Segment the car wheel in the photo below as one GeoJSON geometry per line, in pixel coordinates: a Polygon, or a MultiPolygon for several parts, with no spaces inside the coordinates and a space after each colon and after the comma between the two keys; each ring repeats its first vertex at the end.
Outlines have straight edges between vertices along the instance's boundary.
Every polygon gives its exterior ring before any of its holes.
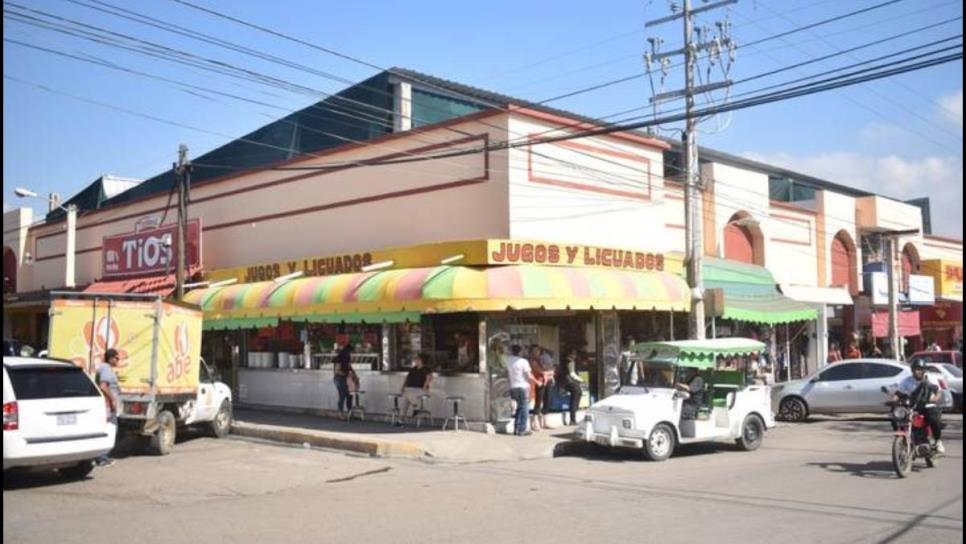
{"type": "Polygon", "coordinates": [[[174,416],[170,411],[164,410],[158,416],[158,427],[154,434],[150,436],[150,451],[156,455],[166,455],[170,454],[174,447],[176,434],[176,421],[174,416]]]}
{"type": "Polygon", "coordinates": [[[734,441],[739,447],[745,451],[755,451],[761,446],[761,442],[765,439],[765,422],[755,414],[750,414],[741,425],[741,437],[734,441]]]}
{"type": "Polygon", "coordinates": [[[779,414],[783,420],[798,422],[803,421],[807,418],[808,412],[806,404],[802,399],[795,397],[790,397],[782,400],[779,409],[779,414]]]}
{"type": "Polygon", "coordinates": [[[211,431],[216,438],[225,438],[230,432],[232,421],[232,409],[230,401],[226,399],[222,403],[215,417],[211,423],[211,431]]]}
{"type": "Polygon", "coordinates": [[[674,449],[676,440],[674,431],[668,424],[659,424],[653,428],[645,444],[646,453],[651,460],[656,461],[664,461],[670,457],[674,449]]]}
{"type": "Polygon", "coordinates": [[[60,475],[67,479],[76,480],[85,478],[94,468],[95,464],[93,460],[86,460],[71,466],[59,469],[60,475]]]}

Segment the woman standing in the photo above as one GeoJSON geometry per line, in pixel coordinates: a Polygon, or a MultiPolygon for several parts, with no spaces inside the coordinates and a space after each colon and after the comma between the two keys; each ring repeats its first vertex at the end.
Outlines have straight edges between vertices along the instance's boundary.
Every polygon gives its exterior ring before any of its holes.
{"type": "Polygon", "coordinates": [[[335,367],[333,380],[337,389],[339,397],[338,404],[338,409],[340,418],[344,417],[344,410],[352,410],[352,399],[350,395],[349,386],[350,376],[354,374],[351,364],[351,356],[353,349],[352,344],[346,344],[339,351],[334,360],[335,367]]]}
{"type": "Polygon", "coordinates": [[[576,425],[576,415],[582,395],[581,385],[583,381],[577,373],[577,350],[571,349],[568,353],[565,365],[558,365],[556,380],[562,389],[569,393],[569,408],[570,414],[569,425],[576,425]]]}

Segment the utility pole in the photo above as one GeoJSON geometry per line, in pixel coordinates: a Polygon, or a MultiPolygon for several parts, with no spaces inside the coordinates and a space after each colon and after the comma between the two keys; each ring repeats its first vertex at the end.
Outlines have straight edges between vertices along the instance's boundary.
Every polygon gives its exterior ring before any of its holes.
{"type": "MultiPolygon", "coordinates": [[[[654,38],[649,40],[652,49],[645,57],[649,72],[651,63],[658,62],[661,68],[662,76],[666,76],[671,56],[684,56],[684,88],[676,91],[654,94],[651,99],[653,106],[670,99],[684,96],[686,109],[686,122],[682,137],[682,155],[684,166],[685,200],[685,262],[688,282],[691,292],[691,311],[689,317],[689,339],[705,339],[705,320],[704,291],[702,274],[704,237],[699,192],[702,191],[696,139],[698,120],[693,114],[695,104],[694,95],[726,88],[732,84],[729,80],[698,86],[694,85],[696,67],[701,53],[706,51],[709,67],[722,62],[721,51],[728,51],[727,64],[729,69],[734,57],[735,45],[730,36],[730,25],[727,21],[715,23],[719,33],[712,39],[701,40],[712,33],[709,28],[694,29],[694,15],[736,3],[738,0],[724,0],[692,9],[690,0],[684,0],[682,12],[648,22],[645,26],[650,27],[679,19],[683,21],[684,44],[681,49],[663,53],[658,50],[662,41],[654,38]],[[693,40],[696,33],[699,40],[693,40]]],[[[671,4],[672,13],[678,9],[675,3],[671,4]]]]}
{"type": "Polygon", "coordinates": [[[895,272],[896,268],[897,248],[898,237],[904,235],[912,235],[919,234],[918,228],[909,230],[884,232],[881,239],[885,244],[884,258],[886,268],[888,287],[888,335],[892,358],[898,361],[902,359],[901,349],[898,330],[898,303],[896,283],[898,279],[895,272]]]}
{"type": "Polygon", "coordinates": [[[190,181],[191,164],[187,159],[188,149],[186,145],[180,144],[178,154],[178,163],[174,165],[178,192],[177,242],[176,273],[176,299],[180,301],[184,297],[187,227],[187,188],[190,181]]]}

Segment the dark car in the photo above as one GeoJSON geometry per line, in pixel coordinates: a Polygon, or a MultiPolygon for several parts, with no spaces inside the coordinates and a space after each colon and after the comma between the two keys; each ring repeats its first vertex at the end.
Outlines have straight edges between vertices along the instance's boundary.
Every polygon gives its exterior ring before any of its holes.
{"type": "Polygon", "coordinates": [[[5,356],[26,357],[31,357],[37,352],[32,346],[27,343],[18,340],[10,339],[3,339],[3,350],[2,354],[5,356]]]}

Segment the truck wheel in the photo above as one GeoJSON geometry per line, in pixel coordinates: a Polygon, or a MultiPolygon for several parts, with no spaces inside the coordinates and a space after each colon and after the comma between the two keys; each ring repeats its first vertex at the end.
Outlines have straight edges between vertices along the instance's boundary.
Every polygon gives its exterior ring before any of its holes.
{"type": "Polygon", "coordinates": [[[226,399],[222,403],[217,413],[211,423],[211,431],[216,438],[225,438],[230,432],[232,421],[232,409],[230,401],[226,399]]]}
{"type": "Polygon", "coordinates": [[[156,455],[166,455],[170,454],[174,447],[176,434],[176,421],[174,416],[170,411],[164,410],[158,416],[158,428],[154,434],[150,437],[150,451],[156,455]]]}
{"type": "Polygon", "coordinates": [[[741,428],[741,436],[736,440],[736,444],[744,451],[753,451],[759,448],[762,442],[765,428],[763,422],[759,416],[753,414],[746,417],[741,428]]]}
{"type": "Polygon", "coordinates": [[[649,458],[654,461],[664,461],[670,457],[674,449],[676,440],[674,430],[666,424],[659,424],[654,427],[645,443],[645,449],[649,458]]]}
{"type": "Polygon", "coordinates": [[[69,467],[61,468],[59,470],[60,475],[66,479],[75,480],[79,480],[85,478],[94,468],[94,460],[86,460],[69,467]]]}

